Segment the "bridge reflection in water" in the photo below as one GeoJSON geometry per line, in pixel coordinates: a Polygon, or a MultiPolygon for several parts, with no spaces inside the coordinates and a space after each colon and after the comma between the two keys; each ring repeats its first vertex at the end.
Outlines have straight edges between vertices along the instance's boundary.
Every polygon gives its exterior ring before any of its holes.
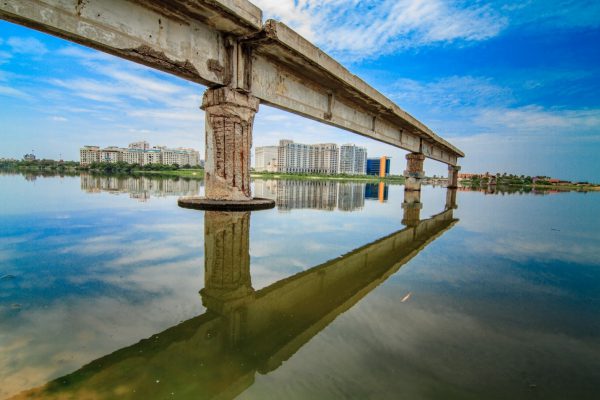
{"type": "Polygon", "coordinates": [[[99,399],[128,398],[132,399],[167,398],[175,394],[180,398],[232,399],[253,384],[256,372],[265,374],[276,369],[342,313],[349,309],[458,221],[454,216],[456,190],[448,190],[445,210],[429,219],[419,220],[421,206],[418,192],[406,192],[403,207],[405,228],[325,263],[256,291],[252,288],[250,268],[249,242],[250,212],[205,212],[205,286],[200,292],[206,312],[138,343],[96,360],[76,371],[38,388],[22,393],[14,398],[75,399],[99,399]]]}

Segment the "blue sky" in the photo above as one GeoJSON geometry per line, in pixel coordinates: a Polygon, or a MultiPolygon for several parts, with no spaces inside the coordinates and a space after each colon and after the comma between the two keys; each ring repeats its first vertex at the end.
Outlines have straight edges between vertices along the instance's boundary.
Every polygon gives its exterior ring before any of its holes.
{"type": "MultiPolygon", "coordinates": [[[[600,181],[600,3],[596,1],[494,1],[490,2],[397,0],[364,1],[352,0],[256,0],[266,17],[283,21],[320,46],[361,77],[467,154],[461,162],[464,172],[505,172],[530,175],[548,174],[559,178],[600,181]]],[[[7,22],[0,22],[0,157],[20,157],[33,149],[38,157],[77,159],[79,147],[86,144],[126,146],[129,142],[145,139],[154,144],[194,147],[204,151],[204,113],[198,109],[204,87],[7,22]]],[[[264,106],[257,116],[254,132],[254,146],[275,144],[281,137],[307,143],[328,142],[361,144],[368,148],[370,156],[392,155],[392,173],[402,173],[405,151],[264,106]]],[[[430,175],[445,173],[445,165],[428,160],[425,171],[430,175]]]]}

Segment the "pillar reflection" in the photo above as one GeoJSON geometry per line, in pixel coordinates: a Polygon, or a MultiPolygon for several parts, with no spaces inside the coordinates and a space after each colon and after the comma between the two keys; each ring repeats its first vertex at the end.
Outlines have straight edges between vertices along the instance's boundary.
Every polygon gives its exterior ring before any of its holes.
{"type": "Polygon", "coordinates": [[[457,198],[457,189],[448,188],[446,192],[446,201],[445,208],[446,210],[453,209],[457,209],[458,207],[456,202],[457,198]]]}
{"type": "Polygon", "coordinates": [[[250,272],[250,257],[249,253],[250,243],[249,236],[250,212],[230,212],[206,211],[205,216],[205,286],[201,291],[203,304],[209,309],[222,314],[234,310],[246,302],[254,291],[251,285],[250,272]]]}
{"type": "Polygon", "coordinates": [[[420,212],[424,205],[420,202],[421,196],[421,191],[416,191],[404,190],[404,200],[402,206],[403,211],[403,215],[402,224],[408,227],[414,227],[418,225],[420,220],[420,212]]]}

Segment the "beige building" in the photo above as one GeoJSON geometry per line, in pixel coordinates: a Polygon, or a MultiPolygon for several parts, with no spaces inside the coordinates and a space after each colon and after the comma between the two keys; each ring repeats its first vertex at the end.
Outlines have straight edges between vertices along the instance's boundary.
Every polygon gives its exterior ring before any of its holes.
{"type": "Polygon", "coordinates": [[[102,162],[115,163],[121,161],[123,161],[122,154],[123,150],[122,149],[115,146],[110,146],[108,147],[100,150],[100,161],[102,162]]]}
{"type": "Polygon", "coordinates": [[[88,165],[92,163],[100,161],[100,148],[97,146],[85,146],[80,149],[80,165],[88,165]]]}
{"type": "Polygon", "coordinates": [[[112,146],[102,149],[97,146],[85,146],[80,149],[80,161],[81,165],[88,165],[94,162],[102,162],[115,163],[121,161],[131,164],[137,164],[141,165],[152,164],[164,164],[171,165],[176,164],[180,166],[190,165],[191,166],[200,166],[201,162],[199,152],[190,148],[181,148],[171,149],[164,146],[160,146],[150,147],[149,142],[141,141],[129,144],[128,148],[121,148],[112,146]]]}
{"type": "Polygon", "coordinates": [[[265,146],[263,147],[257,147],[255,150],[255,170],[261,172],[277,172],[278,146],[265,146]]]}

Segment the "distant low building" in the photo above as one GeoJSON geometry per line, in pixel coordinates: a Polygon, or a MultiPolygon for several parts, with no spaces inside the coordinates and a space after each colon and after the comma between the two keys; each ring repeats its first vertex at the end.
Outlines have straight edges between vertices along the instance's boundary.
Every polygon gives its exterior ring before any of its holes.
{"type": "Polygon", "coordinates": [[[180,148],[172,149],[165,146],[158,146],[150,147],[148,142],[142,141],[129,144],[128,148],[121,148],[114,146],[110,146],[102,149],[98,146],[85,146],[80,149],[80,161],[81,165],[88,165],[94,162],[105,162],[109,163],[124,162],[131,164],[147,165],[148,164],[162,164],[183,166],[187,165],[196,167],[202,165],[200,158],[199,152],[190,148],[180,148]]]}
{"type": "Polygon", "coordinates": [[[34,161],[36,160],[36,156],[33,154],[26,154],[23,156],[23,160],[26,161],[34,161]]]}

